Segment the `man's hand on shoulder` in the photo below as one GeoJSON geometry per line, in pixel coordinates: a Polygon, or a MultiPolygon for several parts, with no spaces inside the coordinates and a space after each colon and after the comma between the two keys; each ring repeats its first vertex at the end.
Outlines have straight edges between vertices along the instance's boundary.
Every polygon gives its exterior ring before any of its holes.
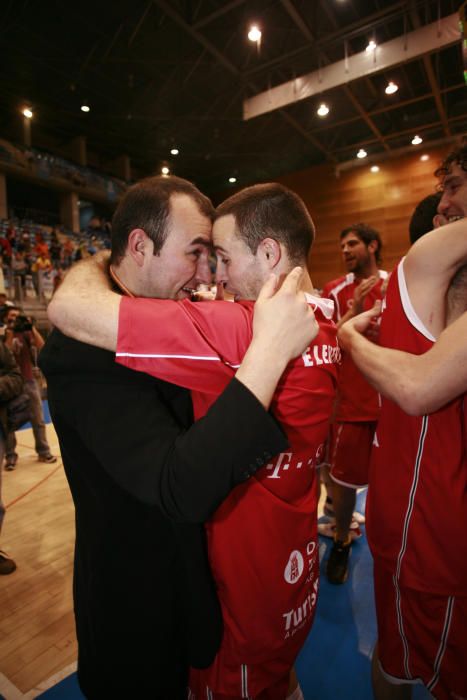
{"type": "Polygon", "coordinates": [[[285,363],[301,354],[317,335],[319,328],[312,309],[306,300],[304,293],[300,288],[302,269],[297,266],[287,275],[279,289],[277,277],[273,274],[263,286],[256,302],[255,307],[253,325],[253,342],[263,343],[264,347],[273,351],[276,358],[282,358],[285,363]]]}

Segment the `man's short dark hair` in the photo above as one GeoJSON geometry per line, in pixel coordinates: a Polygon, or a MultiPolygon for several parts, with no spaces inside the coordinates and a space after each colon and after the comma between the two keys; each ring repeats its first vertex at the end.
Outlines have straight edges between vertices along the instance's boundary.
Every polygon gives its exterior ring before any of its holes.
{"type": "Polygon", "coordinates": [[[375,259],[378,264],[382,262],[381,252],[383,246],[379,232],[368,225],[364,223],[359,223],[348,226],[340,232],[340,240],[341,240],[350,233],[354,233],[368,246],[371,242],[376,241],[378,246],[375,252],[375,259]]]}
{"type": "Polygon", "coordinates": [[[441,164],[437,169],[434,174],[440,181],[441,188],[445,177],[450,171],[452,165],[457,164],[467,173],[467,137],[464,137],[462,144],[449,153],[447,157],[443,160],[441,164]]]}
{"type": "Polygon", "coordinates": [[[424,235],[433,229],[433,218],[437,213],[437,209],[441,198],[441,194],[439,191],[438,193],[430,194],[418,203],[412,215],[409,225],[409,230],[410,242],[412,244],[424,235]]]}
{"type": "Polygon", "coordinates": [[[189,181],[173,176],[168,177],[154,176],[145,179],[132,186],[125,194],[119,204],[112,219],[111,251],[111,263],[118,264],[124,256],[128,243],[128,237],[132,230],[138,228],[142,229],[154,243],[154,254],[158,254],[164,245],[167,235],[167,222],[170,212],[170,199],[172,195],[185,194],[192,198],[197,205],[200,212],[212,221],[214,217],[214,208],[209,198],[204,195],[189,181]]]}
{"type": "Polygon", "coordinates": [[[254,255],[261,241],[269,237],[283,244],[289,256],[292,263],[300,263],[306,259],[313,243],[315,234],[315,228],[310,215],[303,201],[297,194],[280,184],[276,183],[267,183],[250,186],[231,196],[217,207],[215,216],[216,220],[230,214],[234,216],[239,236],[243,239],[254,255]]]}

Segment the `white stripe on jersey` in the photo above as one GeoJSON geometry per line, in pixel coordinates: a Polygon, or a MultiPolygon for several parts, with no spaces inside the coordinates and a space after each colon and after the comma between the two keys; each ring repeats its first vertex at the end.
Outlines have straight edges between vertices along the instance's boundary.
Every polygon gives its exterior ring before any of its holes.
{"type": "MultiPolygon", "coordinates": [[[[166,354],[144,353],[139,353],[117,352],[115,356],[120,357],[146,358],[169,359],[187,359],[207,361],[221,361],[219,357],[215,356],[205,356],[183,355],[166,354]]],[[[237,365],[231,365],[234,367],[237,365]]]]}
{"type": "Polygon", "coordinates": [[[409,500],[407,509],[404,520],[401,548],[398,555],[396,572],[393,578],[396,594],[396,601],[399,632],[404,648],[404,667],[407,678],[412,679],[409,666],[409,656],[408,643],[405,635],[403,621],[399,583],[402,562],[407,548],[407,537],[414,506],[415,497],[419,481],[421,459],[423,455],[424,445],[425,440],[428,429],[429,418],[426,414],[422,419],[422,424],[419,438],[419,442],[415,462],[413,479],[409,494],[409,500]]]}
{"type": "Polygon", "coordinates": [[[435,342],[435,338],[425,326],[415,311],[412,305],[408,291],[403,269],[403,265],[405,258],[403,258],[400,263],[397,269],[400,296],[404,312],[411,325],[430,341],[435,342]]]}
{"type": "Polygon", "coordinates": [[[455,599],[452,595],[448,600],[444,625],[440,644],[434,665],[434,673],[433,677],[426,686],[429,691],[435,686],[439,679],[439,672],[443,657],[446,649],[450,626],[451,624],[455,599]]]}
{"type": "Polygon", "coordinates": [[[242,694],[242,698],[249,700],[248,685],[248,669],[247,665],[241,665],[241,678],[242,694]]]}

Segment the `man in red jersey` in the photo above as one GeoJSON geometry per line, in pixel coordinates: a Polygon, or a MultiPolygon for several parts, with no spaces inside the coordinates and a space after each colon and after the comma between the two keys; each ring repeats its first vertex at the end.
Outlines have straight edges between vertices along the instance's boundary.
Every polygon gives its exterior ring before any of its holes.
{"type": "MultiPolygon", "coordinates": [[[[335,393],[336,365],[340,357],[332,321],[332,304],[314,296],[310,278],[305,272],[301,286],[316,314],[319,325],[318,335],[305,353],[288,367],[273,400],[273,411],[289,438],[290,450],[279,455],[248,483],[232,492],[232,498],[226,499],[207,526],[210,562],[217,585],[224,618],[224,635],[221,648],[212,666],[204,671],[192,671],[190,682],[191,698],[285,700],[291,667],[310,629],[315,609],[318,585],[318,554],[316,530],[316,466],[320,461],[335,393]]],[[[305,265],[314,234],[313,224],[300,197],[278,184],[252,186],[230,198],[218,208],[213,233],[218,262],[217,283],[240,302],[191,303],[124,299],[120,308],[117,359],[126,365],[191,388],[196,418],[201,417],[220,392],[242,358],[250,339],[253,302],[271,271],[283,277],[295,264],[305,265]]],[[[263,361],[275,363],[275,348],[270,348],[263,361]]]]}
{"type": "MultiPolygon", "coordinates": [[[[377,394],[364,378],[348,354],[344,353],[339,374],[338,395],[334,420],[331,430],[329,452],[331,487],[335,520],[334,541],[326,567],[327,578],[333,584],[343,584],[348,577],[348,563],[351,547],[350,529],[356,497],[356,489],[367,485],[369,460],[376,422],[379,414],[379,404],[377,394]]],[[[322,295],[335,301],[335,320],[338,327],[352,316],[372,307],[375,300],[381,298],[383,281],[387,278],[387,272],[378,269],[382,246],[379,233],[365,224],[361,223],[346,227],[340,234],[342,257],[349,273],[326,284],[322,295]]],[[[374,327],[370,330],[374,339],[376,333],[374,327]]]]}
{"type": "Polygon", "coordinates": [[[374,654],[373,683],[377,700],[410,698],[412,684],[421,681],[437,700],[467,697],[467,646],[465,632],[467,625],[467,547],[464,529],[467,518],[467,482],[465,406],[466,288],[461,289],[467,257],[467,230],[464,220],[455,221],[467,213],[467,151],[465,147],[451,153],[438,172],[444,189],[438,211],[452,222],[422,237],[411,249],[391,278],[382,316],[380,341],[384,348],[370,348],[355,332],[365,328],[368,318],[357,318],[341,330],[342,342],[369,379],[392,400],[384,399],[371,462],[367,515],[368,540],[374,557],[375,589],[378,624],[378,644],[374,654]],[[422,384],[418,364],[425,371],[434,371],[420,397],[409,395],[422,384]],[[408,370],[408,376],[395,379],[400,370],[408,370]],[[405,352],[423,356],[419,358],[408,357],[405,352]],[[450,517],[446,520],[447,504],[450,517]]]}

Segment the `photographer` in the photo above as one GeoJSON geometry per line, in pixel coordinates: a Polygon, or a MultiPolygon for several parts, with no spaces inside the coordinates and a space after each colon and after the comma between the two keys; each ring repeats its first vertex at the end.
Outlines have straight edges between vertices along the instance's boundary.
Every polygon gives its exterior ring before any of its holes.
{"type": "MultiPolygon", "coordinates": [[[[6,328],[4,338],[5,345],[12,351],[22,374],[25,389],[29,395],[30,401],[30,418],[35,440],[35,447],[39,461],[49,463],[56,462],[56,457],[51,454],[49,445],[47,441],[43,412],[41,395],[34,376],[34,369],[37,365],[37,355],[44,344],[44,340],[29,318],[25,316],[18,307],[9,307],[5,317],[6,328]]],[[[8,434],[6,444],[6,460],[5,469],[12,470],[16,467],[18,456],[15,450],[16,446],[15,432],[8,434]]]]}

